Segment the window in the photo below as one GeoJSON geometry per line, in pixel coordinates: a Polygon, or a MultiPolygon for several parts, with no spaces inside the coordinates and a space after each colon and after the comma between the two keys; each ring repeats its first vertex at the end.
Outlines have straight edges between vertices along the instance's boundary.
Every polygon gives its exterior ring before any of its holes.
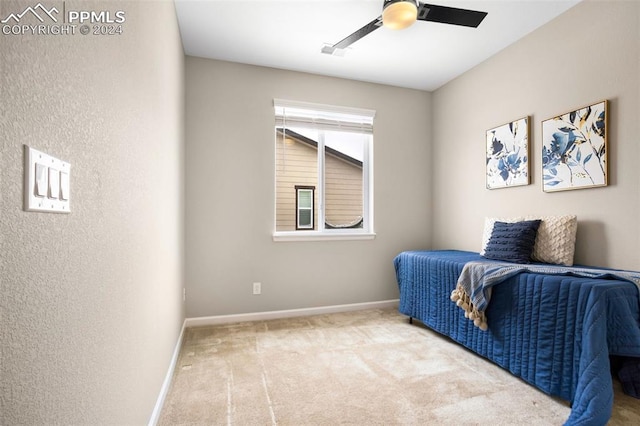
{"type": "Polygon", "coordinates": [[[295,185],[296,195],[296,230],[310,229],[314,229],[314,196],[315,188],[313,187],[299,186],[295,185]]]}
{"type": "Polygon", "coordinates": [[[373,238],[373,123],[374,111],[278,100],[274,100],[276,124],[275,129],[276,156],[275,161],[275,185],[276,203],[274,240],[305,239],[333,239],[373,238]]]}

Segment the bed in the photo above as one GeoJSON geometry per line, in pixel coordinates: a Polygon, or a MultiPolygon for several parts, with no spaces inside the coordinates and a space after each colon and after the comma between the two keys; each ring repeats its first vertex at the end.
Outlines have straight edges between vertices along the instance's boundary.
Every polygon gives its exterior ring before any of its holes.
{"type": "MultiPolygon", "coordinates": [[[[451,250],[434,251],[409,251],[399,254],[394,261],[400,296],[399,311],[474,351],[548,394],[570,401],[572,409],[566,425],[605,425],[610,418],[613,404],[613,391],[610,356],[621,357],[628,371],[640,371],[640,299],[638,287],[632,282],[611,276],[603,278],[588,278],[570,275],[550,275],[525,271],[509,277],[492,287],[490,302],[485,311],[488,326],[485,331],[476,326],[450,298],[466,263],[487,260],[475,252],[451,250]]],[[[631,374],[630,383],[623,383],[625,391],[635,386],[639,389],[638,377],[631,374]]]]}

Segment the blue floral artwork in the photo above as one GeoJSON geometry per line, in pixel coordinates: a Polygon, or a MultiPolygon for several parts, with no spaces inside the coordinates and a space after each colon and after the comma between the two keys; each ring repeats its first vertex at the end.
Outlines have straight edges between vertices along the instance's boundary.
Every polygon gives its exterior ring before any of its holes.
{"type": "Polygon", "coordinates": [[[528,160],[529,118],[525,117],[520,119],[489,130],[486,134],[486,184],[488,189],[492,189],[525,185],[529,185],[529,164],[528,160]]]}
{"type": "Polygon", "coordinates": [[[607,185],[607,161],[606,122],[607,100],[543,121],[542,126],[543,145],[542,149],[543,189],[546,192],[595,187],[607,185]]]}

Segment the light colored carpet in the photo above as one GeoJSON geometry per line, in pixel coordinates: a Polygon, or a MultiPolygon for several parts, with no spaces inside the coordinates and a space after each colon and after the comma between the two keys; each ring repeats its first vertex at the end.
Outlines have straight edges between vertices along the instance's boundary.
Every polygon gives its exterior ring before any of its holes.
{"type": "MultiPolygon", "coordinates": [[[[361,311],[277,320],[238,323],[187,329],[172,383],[158,425],[447,425],[518,425],[522,424],[560,425],[568,418],[570,411],[568,403],[548,396],[493,364],[421,325],[411,324],[393,309],[361,311]]],[[[616,382],[615,405],[611,425],[640,424],[640,401],[623,394],[616,382]]]]}

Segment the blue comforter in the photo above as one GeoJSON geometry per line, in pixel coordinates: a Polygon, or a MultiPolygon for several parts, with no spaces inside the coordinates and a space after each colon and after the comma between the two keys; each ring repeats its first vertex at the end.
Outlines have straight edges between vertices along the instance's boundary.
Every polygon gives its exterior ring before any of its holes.
{"type": "Polygon", "coordinates": [[[394,261],[400,293],[400,312],[419,320],[429,327],[449,337],[492,361],[547,393],[571,401],[572,411],[566,425],[605,425],[610,418],[613,402],[613,391],[609,355],[625,356],[637,366],[640,361],[640,306],[638,290],[635,284],[623,280],[551,275],[525,272],[514,276],[493,287],[490,304],[487,308],[488,330],[482,331],[465,318],[463,313],[449,298],[466,263],[483,259],[476,253],[460,251],[414,251],[401,253],[394,261]]]}
{"type": "Polygon", "coordinates": [[[452,292],[451,299],[466,312],[471,320],[484,331],[487,327],[484,312],[488,305],[493,286],[499,284],[513,276],[524,272],[554,275],[571,275],[585,278],[606,279],[617,279],[631,282],[640,288],[640,273],[631,271],[577,267],[572,267],[542,264],[521,264],[485,259],[481,261],[470,261],[465,264],[458,280],[456,289],[452,292]]]}

